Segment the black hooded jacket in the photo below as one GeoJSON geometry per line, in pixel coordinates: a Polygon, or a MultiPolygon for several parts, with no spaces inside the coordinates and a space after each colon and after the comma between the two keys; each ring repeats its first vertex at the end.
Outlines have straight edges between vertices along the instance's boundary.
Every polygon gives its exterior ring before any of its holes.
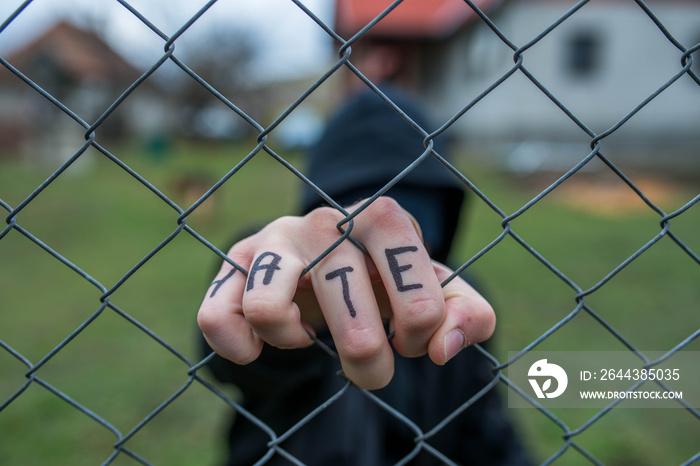
{"type": "MultiPolygon", "coordinates": [[[[477,400],[469,400],[493,380],[490,362],[474,348],[467,348],[442,367],[433,364],[427,356],[408,360],[395,353],[395,376],[387,387],[369,394],[360,390],[338,375],[340,364],[317,346],[295,350],[280,350],[266,344],[259,359],[247,366],[238,366],[216,356],[209,365],[219,380],[237,385],[243,396],[243,407],[281,436],[321,405],[328,404],[279,445],[307,465],[376,466],[393,464],[420,450],[408,464],[421,465],[441,464],[440,454],[459,464],[496,466],[529,464],[506,416],[496,389],[489,390],[477,400]],[[452,420],[435,429],[452,413],[458,413],[452,420]]],[[[340,110],[311,154],[306,174],[317,186],[341,205],[371,196],[425,152],[424,137],[375,94],[369,91],[358,95],[340,110]]],[[[464,195],[455,176],[440,163],[429,157],[388,192],[418,219],[433,257],[444,261],[456,229],[464,195]]],[[[229,465],[252,465],[269,454],[270,435],[238,413],[229,432],[229,465]]],[[[427,130],[428,123],[414,100],[394,87],[383,87],[383,92],[417,124],[427,130]]],[[[322,198],[309,188],[303,195],[302,211],[307,212],[324,203],[322,198]]],[[[266,464],[290,464],[282,455],[275,453],[266,464]]],[[[332,347],[333,343],[328,332],[319,331],[318,337],[332,347]]],[[[446,149],[439,139],[434,146],[442,156],[446,149]]]]}
{"type": "MultiPolygon", "coordinates": [[[[399,114],[386,102],[371,90],[362,91],[344,105],[329,123],[322,137],[310,152],[306,175],[317,186],[341,205],[348,205],[360,199],[372,196],[420,158],[423,160],[400,179],[386,194],[398,200],[400,204],[414,215],[423,227],[425,238],[435,259],[444,262],[458,225],[464,194],[462,187],[456,176],[427,151],[426,146],[443,156],[447,155],[447,144],[443,136],[437,136],[430,145],[417,127],[429,132],[433,130],[415,98],[400,88],[388,84],[381,87],[383,94],[405,114],[399,114]]],[[[306,187],[303,193],[302,209],[305,213],[323,204],[323,200],[312,188],[306,187]]]]}

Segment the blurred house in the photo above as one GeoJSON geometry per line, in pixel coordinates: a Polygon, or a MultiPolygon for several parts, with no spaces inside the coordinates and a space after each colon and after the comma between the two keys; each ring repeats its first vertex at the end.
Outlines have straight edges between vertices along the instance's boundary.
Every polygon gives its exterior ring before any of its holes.
{"type": "MultiPolygon", "coordinates": [[[[89,125],[95,122],[109,107],[142,73],[129,63],[97,35],[66,22],[59,22],[30,43],[3,58],[21,73],[63,104],[89,125]]],[[[25,154],[34,158],[65,159],[77,151],[84,140],[85,128],[54,105],[5,67],[0,67],[0,155],[25,154]]],[[[141,86],[97,128],[96,135],[98,142],[133,136],[139,137],[162,131],[168,120],[167,99],[162,98],[160,91],[147,82],[141,86]]]]}
{"type": "MultiPolygon", "coordinates": [[[[446,132],[459,141],[467,141],[472,147],[482,145],[492,153],[494,145],[518,148],[510,153],[533,154],[544,159],[569,154],[579,161],[585,154],[592,138],[559,108],[521,70],[516,72],[479,102],[477,97],[513,68],[515,51],[478,17],[464,0],[445,0],[435,1],[405,0],[366,33],[389,40],[419,41],[421,45],[421,94],[439,122],[444,122],[473,102],[477,102],[446,132]]],[[[514,48],[522,49],[522,66],[594,134],[603,134],[681,71],[681,53],[636,2],[616,0],[587,2],[562,23],[538,40],[539,35],[579,3],[573,0],[475,0],[474,4],[484,11],[514,48]]],[[[700,119],[700,87],[690,76],[684,75],[605,140],[606,148],[621,148],[641,163],[682,163],[695,159],[693,149],[700,140],[697,124],[700,119]]],[[[685,0],[652,0],[645,2],[676,40],[689,49],[700,41],[700,2],[685,0]]],[[[336,27],[343,38],[349,38],[391,3],[366,0],[337,0],[336,27]]],[[[700,57],[696,52],[693,70],[700,71],[700,57]]]]}

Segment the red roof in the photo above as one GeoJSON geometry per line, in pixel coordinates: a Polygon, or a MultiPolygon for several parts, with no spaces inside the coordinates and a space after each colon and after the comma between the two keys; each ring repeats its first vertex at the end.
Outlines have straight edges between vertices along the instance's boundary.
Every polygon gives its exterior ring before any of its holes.
{"type": "MultiPolygon", "coordinates": [[[[449,36],[477,16],[470,6],[462,0],[405,0],[385,17],[371,28],[366,35],[375,37],[379,36],[387,38],[411,38],[436,39],[449,36]]],[[[393,0],[336,0],[336,30],[342,37],[349,38],[380,14],[393,3],[393,0]]],[[[475,0],[474,4],[484,11],[499,1],[497,0],[475,0]]]]}

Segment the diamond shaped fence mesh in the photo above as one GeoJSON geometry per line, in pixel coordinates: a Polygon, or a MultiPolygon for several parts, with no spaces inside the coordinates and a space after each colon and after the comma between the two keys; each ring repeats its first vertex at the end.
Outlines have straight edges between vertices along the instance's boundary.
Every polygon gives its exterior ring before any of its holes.
{"type": "MultiPolygon", "coordinates": [[[[692,464],[700,460],[700,412],[682,400],[674,400],[679,409],[638,410],[621,408],[622,400],[613,400],[603,409],[547,409],[529,389],[511,381],[506,370],[524,355],[535,350],[611,350],[631,352],[650,369],[698,345],[698,200],[691,167],[666,184],[653,177],[676,163],[659,148],[651,159],[618,157],[621,138],[638,120],[653,121],[659,106],[672,92],[691,103],[698,93],[697,45],[672,28],[662,3],[626,2],[462,2],[485,66],[502,71],[473,95],[451,94],[458,107],[434,127],[422,127],[355,64],[352,48],[400,11],[402,0],[384,5],[351,36],[341,34],[330,21],[298,0],[286,3],[337,52],[331,63],[312,79],[289,89],[273,111],[257,106],[253,86],[231,93],[179,52],[178,45],[217,11],[213,0],[196,8],[170,33],[148,16],[174,7],[115,0],[94,3],[93,9],[115,12],[159,42],[141,47],[151,66],[135,77],[116,65],[105,73],[120,79],[119,92],[102,92],[99,82],[83,81],[71,88],[71,70],[99,68],[86,48],[105,54],[89,37],[67,45],[55,40],[60,59],[44,54],[0,55],[3,72],[0,88],[3,121],[0,199],[6,222],[0,233],[0,455],[2,464],[206,464],[218,461],[224,454],[224,419],[237,415],[267,439],[266,451],[257,461],[307,462],[284,449],[289,438],[305,435],[304,427],[339,399],[360,393],[413,435],[415,444],[396,463],[409,464],[420,456],[442,464],[459,464],[436,446],[442,431],[491,391],[525,400],[533,409],[508,410],[533,462],[545,464],[692,464]],[[461,256],[453,274],[472,274],[485,284],[499,320],[493,345],[473,345],[474,354],[490,362],[488,381],[432,426],[419,425],[398,407],[346,380],[337,365],[339,390],[280,432],[243,406],[239,391],[211,377],[208,366],[217,355],[200,355],[195,313],[210,284],[215,262],[225,261],[244,273],[248,272],[226,255],[233,233],[248,223],[291,213],[298,186],[305,186],[344,215],[340,230],[428,158],[436,161],[469,195],[469,223],[456,239],[461,256]],[[351,215],[309,178],[298,151],[275,139],[314,101],[335,101],[339,76],[349,76],[382,99],[423,140],[424,152],[351,215]],[[604,102],[592,102],[593,111],[581,110],[565,86],[550,77],[537,55],[563,36],[572,19],[600,8],[588,21],[595,25],[621,5],[651,26],[642,32],[656,35],[663,54],[647,53],[667,74],[642,94],[627,92],[640,77],[635,62],[626,62],[626,79],[601,84],[634,102],[612,118],[604,102]],[[477,119],[498,124],[489,113],[533,113],[531,125],[567,127],[581,145],[519,146],[509,162],[556,161],[543,169],[506,175],[480,157],[445,157],[434,143],[441,137],[453,136],[477,119]],[[138,145],[127,124],[132,105],[142,114],[167,103],[181,112],[187,103],[167,101],[173,94],[157,91],[163,75],[176,76],[213,108],[214,121],[236,121],[237,141],[221,143],[199,135],[180,145],[156,137],[138,145]],[[547,5],[556,13],[530,38],[501,19],[516,4],[547,5]],[[495,100],[517,81],[528,95],[514,98],[504,110],[495,100]],[[28,157],[11,157],[14,138],[22,132],[28,157]],[[57,74],[43,74],[62,59],[72,64],[57,74]],[[547,107],[548,120],[537,120],[535,109],[547,107]],[[568,155],[545,158],[551,147],[568,155]],[[661,358],[650,359],[645,351],[662,350],[661,358]],[[43,152],[68,156],[40,158],[43,152]],[[517,156],[530,149],[530,158],[517,156]]],[[[0,38],[18,29],[33,35],[32,13],[57,14],[51,1],[25,1],[0,22],[0,38]]],[[[581,76],[593,64],[598,41],[614,32],[573,36],[568,64],[581,76]]],[[[655,122],[665,142],[680,138],[680,125],[655,122]]],[[[208,44],[209,53],[230,59],[222,44],[208,44]]],[[[195,133],[202,115],[189,120],[184,132],[195,133]]],[[[338,359],[333,349],[318,341],[330,360],[338,359]]],[[[606,49],[603,60],[624,60],[606,49]]],[[[236,15],[239,2],[224,1],[236,15]]],[[[674,101],[681,115],[686,102],[674,101]]],[[[353,241],[349,228],[341,240],[353,241]]],[[[696,124],[690,112],[683,123],[696,124]]],[[[331,253],[336,244],[309,266],[331,253]]]]}

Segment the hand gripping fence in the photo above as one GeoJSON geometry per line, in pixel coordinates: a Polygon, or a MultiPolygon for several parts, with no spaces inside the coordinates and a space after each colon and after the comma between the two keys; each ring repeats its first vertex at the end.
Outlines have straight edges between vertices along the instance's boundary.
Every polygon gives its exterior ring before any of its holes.
{"type": "MultiPolygon", "coordinates": [[[[104,465],[126,457],[146,465],[152,462],[130,447],[129,440],[137,435],[172,403],[196,386],[206,389],[251,422],[269,437],[268,452],[258,462],[262,465],[277,454],[293,464],[304,464],[281,447],[284,441],[294,435],[302,435],[305,424],[351,390],[361,390],[349,381],[327,401],[311,411],[286,432],[276,432],[202,375],[214,354],[195,362],[113,302],[112,295],[128,281],[138,280],[136,272],[180,235],[190,236],[244,274],[248,272],[187,223],[188,217],[225,184],[253,159],[268,156],[309,186],[321,197],[346,217],[336,226],[342,234],[336,242],[305,269],[306,273],[343,241],[350,240],[362,248],[352,237],[353,219],[425,159],[433,158],[441,163],[481,202],[500,217],[501,234],[460,266],[444,285],[510,237],[539,262],[571,291],[576,304],[573,311],[532,341],[510,360],[500,360],[478,344],[477,349],[493,366],[493,380],[439,423],[426,431],[393,407],[366,390],[363,394],[415,433],[415,448],[397,464],[407,464],[423,450],[445,464],[456,464],[431,444],[431,439],[487,392],[506,387],[527,400],[560,431],[561,443],[548,457],[539,459],[545,464],[556,463],[566,452],[594,464],[603,464],[606,460],[587,450],[579,440],[584,433],[597,427],[621,400],[614,401],[580,425],[570,426],[505,375],[504,369],[566,326],[578,314],[587,314],[608,333],[644,361],[646,367],[654,367],[690,345],[700,334],[700,329],[689,328],[687,337],[668,350],[663,358],[651,360],[591,307],[587,297],[603,287],[614,287],[613,278],[663,238],[669,238],[694,264],[700,264],[700,256],[673,229],[673,222],[693,208],[700,200],[700,194],[675,211],[667,213],[650,200],[628,176],[605,155],[605,140],[681,78],[690,79],[700,86],[700,80],[693,67],[694,55],[700,44],[685,45],[678,41],[642,0],[634,2],[682,56],[675,74],[607,130],[596,134],[525,66],[527,53],[590,2],[580,1],[528,43],[516,44],[472,0],[464,2],[503,44],[512,50],[513,64],[507,71],[433,132],[421,127],[352,64],[352,45],[402,2],[397,0],[350,39],[342,38],[299,0],[290,0],[339,46],[338,58],[332,66],[269,125],[265,127],[231,101],[178,58],[176,47],[180,36],[205,15],[216,1],[209,1],[170,37],[125,0],[115,1],[162,39],[163,51],[159,59],[92,122],[87,121],[0,55],[0,63],[18,80],[70,118],[84,129],[83,145],[43,183],[27,188],[32,192],[15,206],[0,198],[0,204],[6,212],[6,225],[0,232],[0,243],[11,235],[20,234],[100,291],[97,310],[71,332],[54,348],[37,361],[32,361],[8,343],[0,326],[0,349],[24,366],[26,380],[6,399],[0,399],[0,419],[12,403],[16,403],[35,385],[64,401],[73,409],[89,417],[97,429],[104,429],[114,435],[113,449],[104,452],[104,465]],[[100,132],[105,122],[166,62],[171,62],[243,120],[258,136],[254,149],[191,205],[184,209],[163,194],[156,185],[131,168],[100,142],[100,132]],[[351,215],[268,144],[268,136],[311,95],[341,69],[349,69],[424,138],[425,152],[351,215]],[[549,186],[512,213],[504,211],[459,170],[435,151],[433,140],[446,131],[492,92],[516,75],[526,78],[561,111],[561,117],[570,119],[590,141],[590,152],[549,186]],[[172,210],[173,230],[167,237],[113,284],[101,283],[47,242],[36,236],[22,222],[23,211],[71,167],[91,147],[140,183],[172,210]],[[660,232],[590,288],[584,289],[524,240],[514,229],[513,222],[594,160],[602,162],[610,172],[630,188],[649,210],[658,216],[660,232]],[[182,371],[185,383],[144,418],[127,430],[119,430],[110,419],[75,400],[42,375],[43,366],[70,345],[79,334],[111,313],[159,344],[184,364],[182,371]]],[[[27,0],[8,18],[1,18],[0,35],[32,2],[27,0]]],[[[696,428],[700,427],[700,413],[682,400],[676,400],[698,422],[696,428]]],[[[697,442],[697,452],[682,463],[688,465],[700,460],[700,442],[697,442]]],[[[331,357],[338,358],[334,351],[318,341],[331,357]]],[[[14,267],[0,259],[0,268],[14,267]]],[[[1,313],[18,311],[4,308],[1,313]]]]}

